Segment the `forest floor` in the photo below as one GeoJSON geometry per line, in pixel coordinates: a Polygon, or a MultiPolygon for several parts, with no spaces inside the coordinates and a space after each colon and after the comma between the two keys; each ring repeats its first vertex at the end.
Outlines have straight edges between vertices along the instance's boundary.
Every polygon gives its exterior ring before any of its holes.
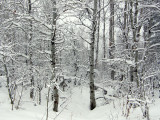
{"type": "MultiPolygon", "coordinates": [[[[117,98],[113,100],[108,104],[103,105],[103,103],[100,99],[97,103],[97,108],[91,111],[89,109],[89,88],[85,87],[76,87],[65,97],[68,98],[62,101],[61,99],[60,103],[59,112],[57,113],[53,112],[52,109],[52,102],[49,103],[50,108],[49,109],[49,119],[47,120],[140,120],[144,119],[142,116],[142,112],[140,108],[140,107],[135,108],[130,110],[130,115],[126,118],[124,114],[126,113],[126,106],[123,104],[127,101],[123,98],[117,98]]],[[[1,88],[0,86],[0,120],[46,120],[46,91],[42,92],[42,104],[38,105],[30,99],[27,99],[29,95],[27,89],[23,94],[23,98],[21,102],[20,108],[18,110],[14,108],[13,112],[11,109],[11,105],[9,101],[8,92],[5,86],[3,84],[1,88]]],[[[149,105],[150,120],[160,120],[160,113],[159,115],[160,109],[160,100],[156,95],[155,102],[149,105]]],[[[59,97],[64,98],[63,94],[59,97]]]]}

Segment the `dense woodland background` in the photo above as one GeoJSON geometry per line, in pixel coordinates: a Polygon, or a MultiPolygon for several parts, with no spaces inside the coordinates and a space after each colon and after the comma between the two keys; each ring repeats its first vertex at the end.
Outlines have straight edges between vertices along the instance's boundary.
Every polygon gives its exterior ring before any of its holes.
{"type": "Polygon", "coordinates": [[[126,106],[124,116],[127,117],[131,114],[129,109],[140,107],[144,118],[150,120],[148,103],[154,103],[154,97],[156,92],[159,91],[160,83],[160,69],[160,0],[0,0],[0,76],[5,77],[5,84],[0,78],[0,87],[3,87],[3,84],[7,88],[12,110],[21,108],[22,104],[23,94],[27,95],[30,100],[39,105],[43,102],[47,103],[46,106],[46,119],[48,119],[49,104],[53,102],[53,111],[58,113],[61,109],[61,105],[70,97],[64,97],[64,95],[73,94],[69,92],[75,88],[80,86],[84,86],[90,89],[90,111],[100,106],[111,103],[114,99],[125,98],[125,102],[126,106]],[[95,93],[100,92],[102,95],[97,97],[95,93]],[[97,101],[102,100],[103,104],[99,105],[97,101]],[[45,95],[45,99],[41,98],[45,95]]]}

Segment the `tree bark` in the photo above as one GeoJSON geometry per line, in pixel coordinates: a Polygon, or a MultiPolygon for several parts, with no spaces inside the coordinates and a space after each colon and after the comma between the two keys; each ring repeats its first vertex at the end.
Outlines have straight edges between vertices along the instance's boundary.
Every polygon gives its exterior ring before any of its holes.
{"type": "Polygon", "coordinates": [[[106,58],[106,37],[105,35],[106,33],[105,34],[106,30],[105,26],[106,28],[106,23],[105,23],[106,21],[105,16],[106,18],[105,7],[104,3],[105,5],[104,1],[106,0],[103,0],[103,58],[106,58]]]}
{"type": "MultiPolygon", "coordinates": [[[[99,45],[100,31],[100,22],[101,24],[100,19],[101,16],[100,11],[99,11],[98,16],[98,25],[97,30],[98,28],[97,34],[97,38],[96,51],[96,55],[95,64],[95,68],[99,67],[98,66],[98,59],[99,49],[99,45]]],[[[101,4],[100,0],[99,0],[98,4],[99,2],[99,10],[101,9],[101,4]]]]}
{"type": "Polygon", "coordinates": [[[138,47],[137,32],[137,25],[138,11],[138,1],[136,0],[134,4],[134,10],[135,8],[134,17],[133,16],[133,10],[132,12],[133,7],[133,3],[134,2],[130,1],[130,8],[131,6],[130,11],[130,16],[131,26],[133,38],[133,41],[134,45],[132,47],[132,52],[133,52],[132,54],[134,58],[135,63],[135,67],[131,68],[132,69],[131,74],[132,78],[131,76],[132,80],[130,81],[136,81],[137,85],[138,88],[139,86],[138,71],[138,47]]]}
{"type": "MultiPolygon", "coordinates": [[[[52,0],[53,8],[53,23],[52,21],[53,26],[52,26],[53,28],[53,32],[51,36],[52,37],[51,42],[51,57],[52,61],[51,62],[53,71],[51,81],[51,85],[57,82],[55,79],[56,75],[55,64],[56,66],[56,48],[55,44],[56,38],[56,26],[57,12],[56,4],[56,0],[52,0]]],[[[53,87],[52,100],[54,100],[53,109],[53,111],[58,112],[58,107],[59,99],[58,90],[56,85],[53,85],[53,87]]]]}
{"type": "Polygon", "coordinates": [[[12,109],[13,111],[13,107],[14,101],[13,96],[11,92],[10,86],[10,82],[9,73],[6,63],[5,57],[3,57],[4,66],[5,74],[7,81],[7,87],[10,100],[11,101],[12,109]]]}
{"type": "Polygon", "coordinates": [[[93,13],[92,26],[91,37],[90,52],[90,110],[93,110],[96,106],[95,95],[95,93],[94,86],[95,88],[94,83],[94,46],[95,40],[96,26],[97,22],[96,24],[97,20],[96,21],[97,16],[97,0],[94,0],[94,8],[93,13]]]}
{"type": "Polygon", "coordinates": [[[47,105],[46,116],[46,120],[48,120],[49,112],[49,97],[50,91],[50,87],[48,88],[47,101],[47,105]]]}
{"type": "MultiPolygon", "coordinates": [[[[110,0],[110,16],[109,31],[109,57],[110,59],[114,59],[115,46],[114,35],[114,0],[110,0]]],[[[111,73],[111,79],[114,80],[115,75],[114,66],[115,65],[111,65],[111,70],[112,68],[111,73]]]]}
{"type": "Polygon", "coordinates": [[[127,28],[128,24],[127,25],[128,21],[127,23],[128,16],[127,12],[128,2],[129,1],[125,1],[124,15],[124,21],[123,32],[123,36],[125,44],[125,49],[128,50],[128,32],[127,28]]]}
{"type": "MultiPolygon", "coordinates": [[[[29,32],[30,30],[29,37],[29,65],[30,69],[29,67],[30,71],[30,74],[29,72],[30,76],[31,87],[30,90],[30,98],[32,98],[33,100],[34,96],[34,81],[33,70],[32,66],[33,68],[32,55],[33,55],[32,51],[33,53],[32,48],[32,35],[33,37],[32,28],[32,20],[29,20],[29,32]]],[[[31,15],[32,7],[31,0],[28,0],[28,8],[29,6],[28,10],[28,14],[31,15]]]]}

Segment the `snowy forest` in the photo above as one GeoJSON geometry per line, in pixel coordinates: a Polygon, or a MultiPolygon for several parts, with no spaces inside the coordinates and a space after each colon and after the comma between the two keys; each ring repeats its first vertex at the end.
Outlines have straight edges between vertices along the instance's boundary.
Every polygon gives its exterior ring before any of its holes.
{"type": "Polygon", "coordinates": [[[160,29],[160,0],[0,0],[0,120],[160,120],[160,29]]]}

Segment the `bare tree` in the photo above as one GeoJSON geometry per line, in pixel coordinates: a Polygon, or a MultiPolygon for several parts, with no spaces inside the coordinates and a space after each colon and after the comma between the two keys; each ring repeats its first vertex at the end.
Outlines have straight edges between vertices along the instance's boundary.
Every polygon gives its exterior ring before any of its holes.
{"type": "Polygon", "coordinates": [[[52,18],[53,16],[52,20],[53,18],[52,25],[52,31],[53,31],[51,35],[52,39],[51,37],[51,58],[52,62],[51,60],[52,70],[53,70],[52,73],[51,84],[53,84],[53,87],[52,100],[54,100],[54,102],[53,111],[58,112],[58,106],[59,100],[59,96],[56,81],[57,83],[56,75],[56,71],[55,69],[56,65],[55,67],[56,63],[56,48],[55,44],[56,38],[56,25],[57,15],[56,0],[52,0],[52,5],[53,9],[52,14],[53,14],[52,18]]]}
{"type": "Polygon", "coordinates": [[[98,18],[97,33],[97,38],[96,49],[96,53],[95,64],[95,68],[97,68],[98,64],[99,48],[99,44],[100,36],[100,30],[101,16],[101,10],[100,12],[101,6],[101,1],[99,0],[98,3],[99,7],[98,18]]]}
{"type": "Polygon", "coordinates": [[[106,35],[105,37],[106,31],[106,19],[105,6],[105,0],[103,0],[103,58],[106,58],[106,35]]]}
{"type": "Polygon", "coordinates": [[[10,100],[11,101],[12,109],[13,111],[14,100],[12,92],[13,93],[12,89],[11,91],[10,83],[11,85],[10,80],[9,73],[6,63],[7,65],[6,61],[6,57],[4,56],[3,55],[3,60],[4,66],[5,74],[7,81],[7,87],[10,100]]]}
{"type": "MultiPolygon", "coordinates": [[[[33,70],[32,66],[33,67],[32,57],[33,53],[32,48],[32,38],[33,34],[32,29],[32,20],[29,20],[29,60],[30,74],[29,72],[30,76],[31,87],[30,92],[30,98],[32,98],[33,100],[34,94],[34,81],[33,70]]],[[[31,15],[32,11],[32,5],[31,0],[28,0],[28,14],[31,15]]]]}
{"type": "Polygon", "coordinates": [[[94,82],[94,51],[95,37],[96,30],[97,18],[97,0],[94,0],[94,5],[93,14],[92,23],[91,36],[90,51],[90,110],[93,110],[96,106],[95,96],[95,92],[94,87],[95,89],[94,82]]]}
{"type": "Polygon", "coordinates": [[[138,48],[137,33],[137,27],[138,11],[138,7],[137,9],[138,5],[138,1],[136,0],[134,4],[134,7],[133,5],[133,1],[130,1],[130,21],[132,33],[134,46],[133,44],[132,49],[132,58],[133,56],[135,63],[135,67],[133,67],[135,68],[131,67],[131,81],[136,81],[137,83],[137,87],[139,87],[138,72],[138,51],[137,47],[138,48]],[[135,10],[134,14],[133,12],[133,6],[135,10]]]}
{"type": "MultiPolygon", "coordinates": [[[[109,22],[110,20],[109,25],[109,57],[110,59],[114,59],[115,44],[114,35],[114,0],[110,0],[110,17],[109,22]]],[[[113,64],[112,66],[111,64],[111,70],[112,68],[111,73],[111,79],[114,80],[115,73],[114,68],[113,64]]]]}

